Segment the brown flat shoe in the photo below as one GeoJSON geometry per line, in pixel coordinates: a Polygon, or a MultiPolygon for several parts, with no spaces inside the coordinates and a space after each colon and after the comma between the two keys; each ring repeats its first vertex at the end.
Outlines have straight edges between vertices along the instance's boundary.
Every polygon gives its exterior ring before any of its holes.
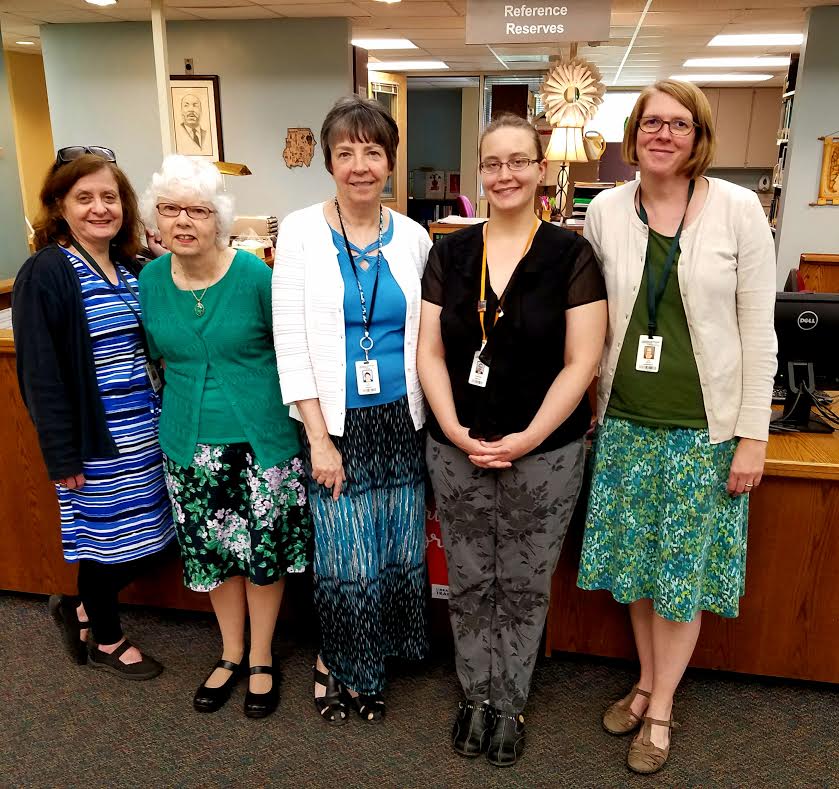
{"type": "Polygon", "coordinates": [[[650,737],[652,725],[667,727],[671,729],[678,728],[679,724],[672,720],[663,721],[644,716],[643,725],[639,736],[635,738],[631,744],[627,757],[627,766],[634,772],[641,774],[651,774],[659,771],[667,761],[670,750],[670,740],[666,748],[662,749],[653,744],[650,737]]]}
{"type": "Polygon", "coordinates": [[[602,725],[607,732],[614,735],[622,735],[632,732],[640,726],[642,718],[634,713],[630,708],[636,696],[639,695],[649,698],[652,693],[639,689],[636,683],[627,696],[611,705],[604,713],[602,719],[602,725]]]}

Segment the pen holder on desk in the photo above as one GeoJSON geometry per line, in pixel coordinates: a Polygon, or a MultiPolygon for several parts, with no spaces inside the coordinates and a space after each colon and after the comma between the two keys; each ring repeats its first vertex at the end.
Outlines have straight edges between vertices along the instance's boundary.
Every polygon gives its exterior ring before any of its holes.
{"type": "Polygon", "coordinates": [[[550,210],[548,209],[544,209],[542,210],[541,211],[541,219],[544,221],[550,222],[551,220],[552,215],[550,210]]]}

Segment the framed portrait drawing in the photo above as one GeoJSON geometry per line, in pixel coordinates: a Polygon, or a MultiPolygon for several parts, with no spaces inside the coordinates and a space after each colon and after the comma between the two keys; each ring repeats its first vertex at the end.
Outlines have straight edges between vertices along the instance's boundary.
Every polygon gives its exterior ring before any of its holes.
{"type": "Polygon", "coordinates": [[[222,135],[218,76],[180,75],[171,75],[170,80],[170,91],[173,115],[171,119],[176,153],[203,158],[209,161],[224,161],[224,156],[222,135]]]}

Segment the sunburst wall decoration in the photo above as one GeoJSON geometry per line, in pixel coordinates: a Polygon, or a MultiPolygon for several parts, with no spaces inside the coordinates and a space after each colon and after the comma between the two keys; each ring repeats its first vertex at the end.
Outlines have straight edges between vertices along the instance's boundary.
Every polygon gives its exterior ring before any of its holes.
{"type": "Polygon", "coordinates": [[[554,127],[581,127],[596,114],[598,107],[603,101],[606,88],[602,82],[599,70],[594,64],[582,58],[575,57],[569,60],[558,63],[547,75],[541,86],[541,95],[547,121],[554,127]]]}

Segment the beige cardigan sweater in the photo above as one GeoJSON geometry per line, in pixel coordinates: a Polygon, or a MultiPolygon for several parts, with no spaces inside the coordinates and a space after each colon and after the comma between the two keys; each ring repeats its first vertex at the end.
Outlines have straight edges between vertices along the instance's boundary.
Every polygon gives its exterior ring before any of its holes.
{"type": "MultiPolygon", "coordinates": [[[[776,275],[774,244],[764,212],[755,193],[723,180],[708,177],[709,189],[703,209],[681,233],[678,279],[702,389],[711,443],[720,443],[735,436],[763,440],[767,439],[777,346],[774,330],[774,308],[776,275]]],[[[638,338],[625,336],[644,271],[648,231],[634,207],[639,180],[600,193],[588,207],[584,235],[591,243],[601,264],[608,291],[609,328],[599,377],[597,417],[601,424],[608,404],[619,355],[625,341],[635,346],[638,338]]]]}

